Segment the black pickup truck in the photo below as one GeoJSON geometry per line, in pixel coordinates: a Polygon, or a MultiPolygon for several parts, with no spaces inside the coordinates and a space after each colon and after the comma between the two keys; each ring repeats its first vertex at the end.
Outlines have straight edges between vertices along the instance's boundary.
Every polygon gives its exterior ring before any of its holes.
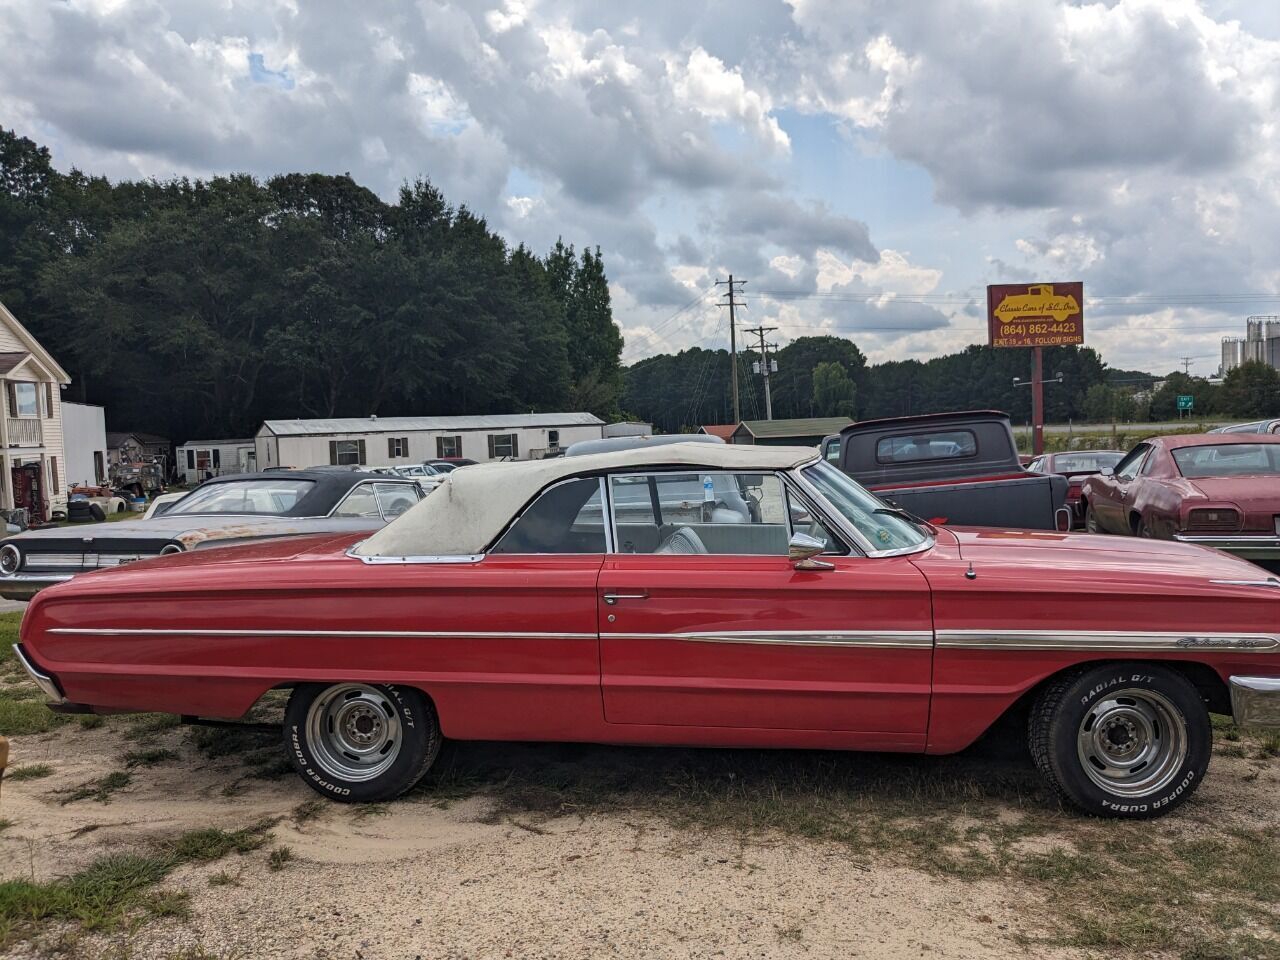
{"type": "Polygon", "coordinates": [[[926,520],[953,525],[1035,529],[1069,529],[1070,515],[1064,506],[1068,485],[1065,477],[1031,473],[1020,464],[1008,414],[997,411],[973,411],[861,421],[822,441],[823,456],[879,496],[926,520]]]}

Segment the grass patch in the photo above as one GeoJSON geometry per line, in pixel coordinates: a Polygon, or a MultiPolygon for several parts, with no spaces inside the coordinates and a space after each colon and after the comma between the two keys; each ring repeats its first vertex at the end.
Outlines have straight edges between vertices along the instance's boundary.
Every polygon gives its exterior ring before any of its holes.
{"type": "Polygon", "coordinates": [[[77,721],[81,729],[87,730],[100,728],[105,725],[105,721],[102,716],[94,714],[88,714],[77,717],[77,721]]]}
{"type": "Polygon", "coordinates": [[[328,806],[325,801],[319,798],[313,798],[302,802],[293,809],[292,819],[299,825],[318,818],[323,815],[328,806]]]}
{"type": "Polygon", "coordinates": [[[71,721],[70,717],[54,713],[47,708],[44,696],[25,674],[13,652],[12,645],[18,641],[22,612],[0,614],[0,674],[5,681],[0,687],[0,735],[17,736],[44,733],[71,721]]]}
{"type": "Polygon", "coordinates": [[[52,923],[70,923],[82,932],[108,931],[159,916],[185,916],[187,908],[186,894],[151,889],[177,867],[186,862],[215,860],[235,851],[242,853],[261,846],[272,823],[265,821],[240,831],[203,830],[185,834],[151,852],[114,854],[100,858],[84,870],[69,877],[44,883],[21,880],[0,883],[0,950],[28,938],[52,923]]]}
{"type": "Polygon", "coordinates": [[[387,804],[367,803],[354,805],[351,809],[353,818],[357,821],[361,821],[388,816],[391,812],[387,804]]]}
{"type": "Polygon", "coordinates": [[[127,768],[142,766],[150,767],[162,763],[178,759],[178,752],[165,748],[144,748],[130,751],[126,753],[123,759],[127,768]]]}
{"type": "Polygon", "coordinates": [[[293,768],[281,745],[279,732],[265,731],[249,727],[215,727],[193,726],[188,733],[188,740],[199,753],[211,759],[235,757],[248,768],[246,776],[256,779],[275,779],[293,772],[293,768]]]}
{"type": "Polygon", "coordinates": [[[288,863],[292,861],[293,855],[291,848],[287,846],[278,846],[271,851],[268,858],[268,866],[270,870],[275,871],[283,870],[288,863]]]}
{"type": "Polygon", "coordinates": [[[112,795],[130,784],[132,778],[130,774],[122,771],[114,771],[97,780],[91,781],[66,791],[59,791],[63,794],[60,804],[65,805],[82,800],[92,799],[102,803],[109,803],[112,795]]]}
{"type": "Polygon", "coordinates": [[[43,763],[29,764],[18,767],[12,768],[5,773],[5,779],[14,782],[39,779],[52,775],[55,769],[49,764],[43,763]]]}
{"type": "Polygon", "coordinates": [[[0,818],[0,832],[3,832],[13,826],[13,821],[6,819],[0,818]]]}

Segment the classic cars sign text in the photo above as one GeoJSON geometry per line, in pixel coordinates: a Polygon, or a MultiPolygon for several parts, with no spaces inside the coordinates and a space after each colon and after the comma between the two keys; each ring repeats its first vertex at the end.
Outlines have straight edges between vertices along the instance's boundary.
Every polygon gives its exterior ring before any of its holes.
{"type": "Polygon", "coordinates": [[[989,344],[996,347],[1040,347],[1083,343],[1083,282],[1078,282],[992,285],[987,287],[988,304],[989,344]]]}

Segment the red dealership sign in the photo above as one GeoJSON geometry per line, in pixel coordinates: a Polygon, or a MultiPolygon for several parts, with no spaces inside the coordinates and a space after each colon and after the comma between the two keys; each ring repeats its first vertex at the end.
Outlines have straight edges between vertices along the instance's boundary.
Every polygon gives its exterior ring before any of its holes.
{"type": "Polygon", "coordinates": [[[1083,344],[1083,282],[1078,282],[992,285],[987,287],[989,335],[989,345],[997,347],[1038,347],[1077,344],[1083,344]]]}

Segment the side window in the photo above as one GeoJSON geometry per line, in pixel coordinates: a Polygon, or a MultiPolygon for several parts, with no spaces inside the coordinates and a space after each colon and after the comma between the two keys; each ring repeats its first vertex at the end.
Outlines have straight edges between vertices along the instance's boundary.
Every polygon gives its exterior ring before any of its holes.
{"type": "Polygon", "coordinates": [[[1045,457],[1037,457],[1029,462],[1026,467],[1027,471],[1032,472],[1042,472],[1045,465],[1045,457]]]}
{"type": "Polygon", "coordinates": [[[1151,448],[1148,444],[1140,444],[1131,451],[1117,466],[1114,474],[1117,479],[1123,481],[1131,481],[1137,476],[1151,448]]]}
{"type": "Polygon", "coordinates": [[[490,552],[494,554],[586,554],[605,553],[606,547],[603,511],[601,505],[599,480],[595,478],[578,478],[549,487],[522,513],[501,537],[490,552]]]}
{"type": "Polygon", "coordinates": [[[383,516],[388,520],[398,517],[417,503],[421,496],[417,484],[404,484],[376,483],[373,485],[376,499],[383,516]]]}
{"type": "Polygon", "coordinates": [[[378,503],[371,483],[363,483],[351,490],[334,511],[333,516],[338,517],[360,518],[379,517],[380,513],[378,503]]]}
{"type": "Polygon", "coordinates": [[[787,499],[780,479],[772,474],[699,473],[616,476],[610,479],[610,496],[613,504],[618,552],[660,554],[785,555],[790,534],[787,499]]]}
{"type": "Polygon", "coordinates": [[[840,459],[841,449],[841,437],[834,437],[827,443],[823,452],[826,460],[834,464],[838,464],[840,459]]]}

